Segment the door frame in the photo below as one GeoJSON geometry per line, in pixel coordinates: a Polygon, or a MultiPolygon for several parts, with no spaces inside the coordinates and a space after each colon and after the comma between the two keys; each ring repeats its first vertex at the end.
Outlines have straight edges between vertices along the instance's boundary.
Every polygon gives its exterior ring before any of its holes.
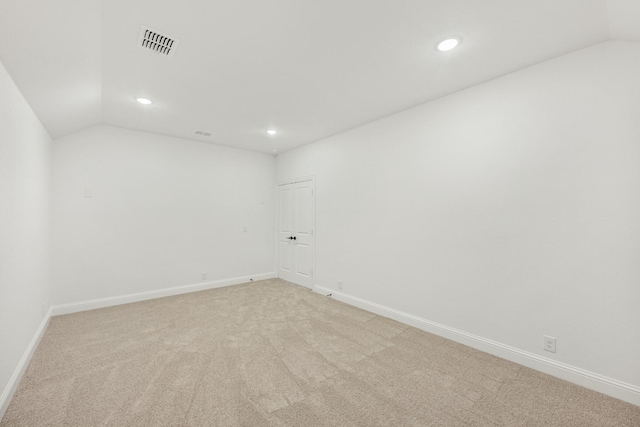
{"type": "Polygon", "coordinates": [[[304,182],[310,182],[312,187],[312,206],[311,210],[312,220],[312,240],[311,261],[311,288],[310,290],[315,292],[316,282],[316,269],[315,267],[316,251],[316,176],[315,175],[311,175],[292,179],[276,183],[275,194],[276,204],[277,210],[275,220],[275,231],[274,235],[275,255],[275,263],[276,277],[280,278],[279,259],[279,227],[280,211],[279,188],[284,185],[294,184],[304,182]]]}

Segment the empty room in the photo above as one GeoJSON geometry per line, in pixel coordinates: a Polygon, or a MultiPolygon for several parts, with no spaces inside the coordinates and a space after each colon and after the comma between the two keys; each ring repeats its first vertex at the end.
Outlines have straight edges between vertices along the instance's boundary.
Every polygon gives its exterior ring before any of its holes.
{"type": "Polygon", "coordinates": [[[1,0],[0,9],[0,426],[640,426],[640,3],[636,0],[208,0],[1,0]]]}

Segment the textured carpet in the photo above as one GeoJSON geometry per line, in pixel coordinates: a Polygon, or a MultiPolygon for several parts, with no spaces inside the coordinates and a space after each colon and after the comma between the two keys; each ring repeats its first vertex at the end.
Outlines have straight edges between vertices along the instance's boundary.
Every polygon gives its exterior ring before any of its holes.
{"type": "Polygon", "coordinates": [[[640,408],[347,305],[283,281],[276,279],[74,314],[53,317],[0,425],[5,426],[44,426],[48,425],[109,426],[368,426],[640,426],[640,408]]]}

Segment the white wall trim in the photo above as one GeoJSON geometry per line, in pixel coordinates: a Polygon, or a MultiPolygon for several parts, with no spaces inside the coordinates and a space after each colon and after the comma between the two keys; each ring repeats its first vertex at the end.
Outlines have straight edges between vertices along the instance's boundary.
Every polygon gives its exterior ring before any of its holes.
{"type": "Polygon", "coordinates": [[[52,307],[50,307],[40,324],[13,373],[0,398],[0,420],[2,420],[20,381],[46,329],[52,315],[52,307]]]}
{"type": "Polygon", "coordinates": [[[514,347],[491,340],[434,322],[391,308],[321,286],[317,285],[313,291],[326,295],[330,294],[335,299],[379,315],[390,318],[425,331],[441,336],[482,351],[576,384],[630,403],[640,406],[640,387],[620,381],[595,373],[528,352],[514,347]]]}
{"type": "Polygon", "coordinates": [[[309,181],[313,181],[314,183],[314,189],[315,187],[316,175],[307,175],[309,176],[305,176],[294,178],[288,179],[281,182],[276,182],[276,187],[278,187],[284,185],[309,181]]]}
{"type": "Polygon", "coordinates": [[[276,278],[276,273],[274,272],[260,274],[199,283],[156,290],[90,300],[66,304],[56,305],[52,307],[52,314],[54,316],[79,312],[101,308],[165,297],[200,291],[224,287],[248,282],[276,278]]]}

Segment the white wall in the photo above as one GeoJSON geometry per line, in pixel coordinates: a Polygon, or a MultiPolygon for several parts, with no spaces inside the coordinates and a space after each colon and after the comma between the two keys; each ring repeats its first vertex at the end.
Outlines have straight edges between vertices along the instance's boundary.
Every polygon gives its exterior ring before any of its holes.
{"type": "Polygon", "coordinates": [[[538,65],[277,156],[278,183],[300,176],[315,175],[317,188],[316,227],[316,284],[336,291],[338,280],[344,280],[344,293],[616,380],[640,386],[640,146],[640,43],[607,42],[538,65]],[[557,337],[557,354],[542,351],[544,334],[557,337]]]}
{"type": "Polygon", "coordinates": [[[640,22],[640,2],[637,0],[606,0],[607,12],[608,15],[610,38],[616,40],[640,41],[640,25],[637,24],[640,22]]]}
{"type": "Polygon", "coordinates": [[[54,141],[53,171],[54,304],[63,304],[202,283],[202,272],[207,272],[207,282],[274,272],[274,213],[275,159],[269,155],[106,126],[97,126],[54,141]],[[84,189],[89,189],[93,197],[84,197],[84,189]]]}
{"type": "Polygon", "coordinates": [[[11,392],[11,379],[28,349],[44,319],[42,304],[48,310],[50,303],[49,208],[50,162],[50,149],[51,139],[19,91],[4,67],[0,63],[0,394],[0,419],[11,392]]]}

